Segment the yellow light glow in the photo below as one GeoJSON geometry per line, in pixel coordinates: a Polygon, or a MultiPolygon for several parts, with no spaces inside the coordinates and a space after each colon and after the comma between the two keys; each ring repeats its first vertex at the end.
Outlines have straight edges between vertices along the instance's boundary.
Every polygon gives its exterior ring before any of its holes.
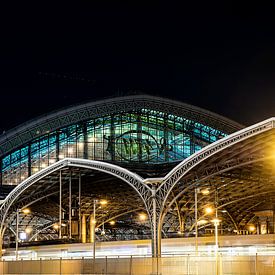
{"type": "Polygon", "coordinates": [[[202,189],[201,192],[203,195],[208,195],[210,192],[208,188],[204,188],[206,189],[202,189]]]}
{"type": "Polygon", "coordinates": [[[25,231],[28,235],[29,234],[32,232],[32,228],[29,227],[25,229],[25,231]]]}
{"type": "Polygon", "coordinates": [[[56,231],[57,230],[59,229],[59,225],[58,224],[54,224],[53,227],[56,231]]]}
{"type": "Polygon", "coordinates": [[[110,225],[115,225],[115,221],[110,221],[110,223],[109,221],[110,225]]]}
{"type": "Polygon", "coordinates": [[[100,200],[100,204],[102,205],[106,205],[108,203],[107,200],[103,199],[104,200],[100,200]]]}
{"type": "Polygon", "coordinates": [[[33,170],[33,172],[38,172],[40,170],[36,167],[34,167],[33,170]]]}
{"type": "Polygon", "coordinates": [[[21,180],[24,180],[25,178],[25,176],[21,176],[21,180]]]}
{"type": "Polygon", "coordinates": [[[145,221],[147,219],[147,215],[143,213],[139,214],[139,220],[141,221],[145,221]]]}
{"type": "Polygon", "coordinates": [[[64,159],[64,154],[59,154],[59,159],[64,159]]]}
{"type": "Polygon", "coordinates": [[[31,212],[29,208],[25,208],[21,210],[23,211],[22,212],[25,214],[29,214],[31,212]]]}
{"type": "Polygon", "coordinates": [[[250,225],[248,228],[248,229],[250,232],[254,232],[256,229],[254,225],[250,225]]]}
{"type": "Polygon", "coordinates": [[[50,159],[49,162],[51,164],[55,163],[55,159],[50,159]]]}
{"type": "Polygon", "coordinates": [[[92,219],[94,220],[91,220],[92,224],[96,224],[96,220],[92,219]]]}
{"type": "Polygon", "coordinates": [[[212,214],[214,210],[212,207],[206,207],[205,209],[205,213],[208,214],[212,214]]]}
{"type": "Polygon", "coordinates": [[[46,168],[47,166],[47,164],[46,163],[42,163],[41,166],[42,168],[46,168]]]}

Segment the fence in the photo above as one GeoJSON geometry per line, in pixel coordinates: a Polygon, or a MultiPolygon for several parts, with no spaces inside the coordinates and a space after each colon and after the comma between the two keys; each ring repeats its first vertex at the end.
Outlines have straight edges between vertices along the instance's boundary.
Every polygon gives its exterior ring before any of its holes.
{"type": "Polygon", "coordinates": [[[275,275],[275,256],[237,256],[219,255],[219,257],[211,256],[200,256],[186,255],[184,256],[155,258],[141,257],[96,258],[95,261],[91,258],[69,259],[28,260],[10,261],[0,261],[0,274],[77,274],[95,274],[138,275],[213,275],[217,274],[222,275],[235,275],[239,274],[246,275],[275,275]]]}

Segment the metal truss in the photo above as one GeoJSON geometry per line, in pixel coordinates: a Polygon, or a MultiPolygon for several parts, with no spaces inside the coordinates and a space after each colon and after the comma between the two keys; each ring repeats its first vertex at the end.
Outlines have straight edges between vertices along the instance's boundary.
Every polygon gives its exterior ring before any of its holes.
{"type": "Polygon", "coordinates": [[[254,136],[275,128],[275,118],[269,119],[239,131],[228,136],[209,145],[205,147],[201,150],[192,155],[183,161],[178,165],[170,172],[165,177],[160,185],[156,191],[161,199],[162,202],[161,211],[164,207],[166,202],[169,195],[170,195],[171,191],[181,178],[196,166],[207,159],[211,157],[217,153],[231,146],[254,136]]]}
{"type": "MultiPolygon", "coordinates": [[[[136,174],[131,172],[128,170],[118,166],[111,164],[97,161],[81,159],[63,159],[42,170],[25,180],[14,189],[6,198],[2,204],[0,208],[0,214],[1,224],[0,231],[3,235],[3,229],[6,218],[10,208],[14,202],[20,198],[21,194],[31,186],[43,178],[47,176],[56,171],[66,167],[76,167],[97,170],[109,174],[122,180],[127,183],[134,188],[141,198],[144,203],[146,209],[149,214],[148,202],[151,197],[151,191],[150,187],[143,183],[143,179],[136,174]]],[[[31,203],[27,199],[22,205],[27,202],[27,203],[31,203]]]]}
{"type": "Polygon", "coordinates": [[[52,226],[57,222],[55,221],[51,221],[47,223],[40,227],[36,229],[36,233],[32,235],[30,239],[29,240],[29,241],[33,241],[41,232],[50,228],[52,228],[52,226]]]}
{"type": "Polygon", "coordinates": [[[216,114],[194,106],[167,99],[146,95],[138,95],[134,96],[121,97],[98,101],[80,105],[49,114],[46,116],[35,119],[10,131],[8,131],[0,137],[0,158],[13,150],[43,135],[67,126],[77,123],[111,114],[128,112],[134,110],[149,109],[174,115],[180,116],[203,123],[225,132],[230,133],[243,128],[243,126],[231,120],[216,114]]]}
{"type": "MultiPolygon", "coordinates": [[[[252,160],[250,156],[246,159],[236,158],[229,162],[216,164],[201,170],[202,171],[196,171],[193,176],[186,178],[181,184],[184,188],[180,191],[173,195],[171,200],[165,204],[165,209],[161,212],[164,217],[173,204],[177,204],[177,213],[178,211],[178,205],[177,200],[184,194],[189,190],[198,186],[203,182],[213,177],[229,171],[235,168],[239,168],[247,165],[259,162],[265,160],[270,159],[266,157],[264,158],[254,159],[252,160]]],[[[251,175],[247,175],[241,174],[243,175],[238,176],[238,179],[246,178],[251,175]]],[[[261,179],[261,177],[256,177],[258,178],[253,177],[253,180],[259,182],[261,179]]]]}
{"type": "MultiPolygon", "coordinates": [[[[27,198],[20,200],[20,196],[32,185],[54,172],[69,167],[76,167],[86,169],[90,169],[109,174],[125,182],[133,188],[141,198],[148,213],[152,236],[152,252],[153,256],[160,256],[161,230],[163,219],[168,210],[177,199],[183,194],[202,182],[210,180],[214,176],[224,177],[227,181],[219,186],[219,193],[223,199],[217,208],[223,208],[230,204],[235,204],[240,200],[254,197],[250,194],[245,192],[242,197],[240,193],[226,199],[226,192],[230,185],[235,184],[228,178],[235,173],[237,177],[245,183],[246,191],[255,184],[255,179],[258,183],[257,188],[263,188],[262,192],[255,195],[254,196],[263,196],[271,191],[268,188],[264,189],[265,184],[269,179],[260,181],[255,175],[261,176],[256,167],[251,177],[251,172],[243,169],[240,174],[237,169],[259,163],[267,158],[257,155],[257,148],[260,148],[264,143],[264,139],[259,138],[250,143],[250,138],[262,135],[268,136],[267,132],[275,128],[275,117],[241,130],[205,147],[182,162],[163,178],[153,178],[144,180],[143,178],[128,170],[115,165],[103,162],[81,159],[64,159],[35,174],[18,185],[6,198],[0,208],[1,228],[2,235],[4,222],[11,207],[15,201],[22,205],[30,203],[31,198],[38,199],[31,193],[27,198]],[[178,192],[174,192],[177,185],[180,186],[178,192]],[[249,153],[244,152],[249,147],[249,153]],[[238,154],[244,154],[239,158],[238,154]],[[170,201],[171,196],[175,198],[170,201]]],[[[235,228],[240,228],[240,222],[246,222],[251,219],[250,215],[242,216],[233,216],[233,210],[228,215],[235,228]]],[[[183,227],[181,219],[176,226],[175,220],[180,214],[180,205],[177,201],[176,209],[177,213],[171,213],[166,222],[175,228],[179,225],[183,227]]],[[[190,218],[192,223],[192,217],[183,216],[183,220],[190,218]]],[[[248,207],[252,207],[255,203],[251,201],[248,207]]],[[[133,102],[129,101],[129,106],[133,106],[133,102]]],[[[101,110],[101,114],[105,110],[106,106],[101,110]]],[[[189,204],[192,206],[192,200],[189,200],[189,204]]],[[[146,108],[145,103],[142,107],[146,108]]]]}

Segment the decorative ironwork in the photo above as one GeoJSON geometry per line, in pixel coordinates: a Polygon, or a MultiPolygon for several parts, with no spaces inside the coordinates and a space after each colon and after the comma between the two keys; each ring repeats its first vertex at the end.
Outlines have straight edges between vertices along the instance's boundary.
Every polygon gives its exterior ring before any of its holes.
{"type": "Polygon", "coordinates": [[[15,188],[6,198],[2,204],[0,208],[0,216],[1,222],[0,233],[2,231],[7,214],[10,208],[15,201],[19,198],[21,194],[31,186],[43,178],[49,175],[54,172],[66,167],[79,167],[101,171],[109,174],[119,178],[133,187],[140,196],[143,201],[146,208],[147,202],[150,198],[151,194],[151,189],[147,185],[143,183],[143,179],[136,174],[129,171],[128,170],[112,164],[95,161],[80,159],[64,159],[58,162],[57,162],[33,175],[24,181],[15,188]]]}
{"type": "Polygon", "coordinates": [[[190,105],[171,100],[145,95],[139,95],[133,96],[103,100],[89,103],[65,109],[31,121],[12,130],[7,132],[0,137],[0,157],[15,149],[25,144],[38,137],[61,128],[93,118],[100,117],[114,113],[121,113],[144,108],[149,108],[154,110],[185,117],[211,126],[225,132],[233,132],[242,128],[243,126],[226,118],[200,108],[190,105]]]}
{"type": "Polygon", "coordinates": [[[200,163],[204,161],[219,152],[235,144],[247,139],[265,132],[274,128],[275,128],[275,118],[272,118],[246,128],[230,135],[205,147],[201,150],[197,152],[183,161],[173,169],[167,174],[158,188],[157,192],[162,200],[162,208],[163,208],[168,196],[175,185],[182,177],[200,163]]]}

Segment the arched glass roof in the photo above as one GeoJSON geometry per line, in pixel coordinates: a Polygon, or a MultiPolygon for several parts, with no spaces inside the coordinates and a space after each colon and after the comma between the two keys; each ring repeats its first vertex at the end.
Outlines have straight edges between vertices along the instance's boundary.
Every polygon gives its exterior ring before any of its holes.
{"type": "Polygon", "coordinates": [[[149,96],[133,96],[82,105],[66,109],[32,121],[9,132],[0,138],[2,154],[1,165],[1,179],[2,185],[16,185],[26,178],[42,169],[59,160],[68,157],[80,158],[105,161],[116,163],[149,164],[171,163],[180,161],[186,158],[203,147],[227,135],[242,126],[227,119],[193,106],[149,96]]]}

